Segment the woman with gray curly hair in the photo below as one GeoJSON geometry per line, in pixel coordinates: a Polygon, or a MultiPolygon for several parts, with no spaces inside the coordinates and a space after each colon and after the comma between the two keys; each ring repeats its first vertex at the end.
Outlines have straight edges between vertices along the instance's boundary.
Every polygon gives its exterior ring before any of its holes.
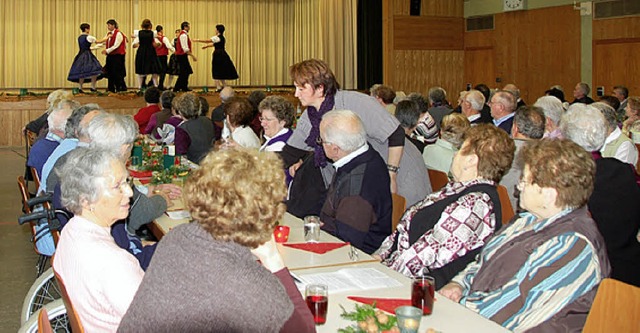
{"type": "Polygon", "coordinates": [[[154,331],[160,328],[165,332],[315,332],[312,316],[285,266],[274,240],[273,231],[285,210],[283,199],[286,195],[282,162],[275,154],[245,149],[230,149],[208,154],[198,170],[194,171],[185,186],[185,201],[195,222],[178,226],[165,236],[159,244],[151,266],[119,328],[123,332],[154,331]]]}
{"type": "Polygon", "coordinates": [[[186,155],[189,160],[198,164],[211,149],[214,137],[213,123],[206,117],[200,115],[200,102],[198,97],[193,93],[185,93],[174,98],[172,102],[172,107],[183,120],[175,127],[175,139],[176,153],[180,155],[186,155]]]}
{"type": "Polygon", "coordinates": [[[441,124],[440,137],[435,143],[424,148],[423,157],[427,168],[444,172],[449,173],[454,156],[462,144],[463,133],[471,127],[470,121],[465,115],[458,113],[452,113],[444,117],[441,124]]]}
{"type": "Polygon", "coordinates": [[[70,299],[86,331],[115,331],[129,306],[143,277],[144,273],[137,260],[125,250],[118,246],[111,235],[111,227],[116,221],[126,218],[129,213],[129,200],[132,195],[132,190],[127,181],[128,174],[121,158],[110,151],[80,147],[69,153],[67,162],[60,171],[61,187],[61,198],[63,205],[75,215],[66,225],[58,243],[53,268],[64,282],[70,299]]]}

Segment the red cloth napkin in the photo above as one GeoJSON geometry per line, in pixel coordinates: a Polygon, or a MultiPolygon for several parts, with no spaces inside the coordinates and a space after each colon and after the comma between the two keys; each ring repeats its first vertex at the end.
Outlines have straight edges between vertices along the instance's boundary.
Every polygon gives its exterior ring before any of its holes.
{"type": "Polygon", "coordinates": [[[344,246],[349,243],[328,243],[323,243],[293,243],[295,244],[287,243],[282,244],[286,246],[319,254],[323,254],[336,249],[344,246]]]}
{"type": "Polygon", "coordinates": [[[148,178],[152,177],[152,171],[138,171],[129,169],[129,175],[135,178],[148,178]]]}
{"type": "Polygon", "coordinates": [[[358,302],[366,304],[371,305],[375,302],[376,304],[376,308],[385,311],[389,313],[394,314],[397,307],[404,306],[411,306],[411,299],[380,298],[373,298],[354,296],[348,296],[348,299],[358,302]]]}

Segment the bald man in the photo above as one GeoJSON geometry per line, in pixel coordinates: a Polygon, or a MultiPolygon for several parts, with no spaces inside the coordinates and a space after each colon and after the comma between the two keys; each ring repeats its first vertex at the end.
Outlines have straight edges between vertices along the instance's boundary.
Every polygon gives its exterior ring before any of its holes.
{"type": "Polygon", "coordinates": [[[324,115],[320,124],[320,140],[326,156],[333,161],[333,165],[336,169],[336,173],[328,189],[327,197],[321,210],[320,217],[323,224],[322,229],[362,250],[369,254],[377,250],[383,241],[391,232],[391,224],[392,202],[390,190],[390,180],[386,163],[378,153],[367,144],[364,126],[360,118],[354,112],[346,110],[333,110],[324,115]]]}

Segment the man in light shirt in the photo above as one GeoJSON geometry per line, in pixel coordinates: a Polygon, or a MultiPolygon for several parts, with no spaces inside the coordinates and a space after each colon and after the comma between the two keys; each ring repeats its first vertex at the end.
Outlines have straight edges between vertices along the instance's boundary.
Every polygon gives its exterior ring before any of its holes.
{"type": "Polygon", "coordinates": [[[102,51],[102,54],[107,55],[105,69],[107,73],[108,81],[108,91],[113,92],[126,91],[127,87],[124,79],[126,76],[125,57],[126,53],[126,37],[118,28],[118,24],[114,19],[110,19],[106,23],[109,31],[106,37],[106,49],[102,51]]]}
{"type": "Polygon", "coordinates": [[[181,25],[181,31],[175,47],[175,52],[176,58],[179,64],[179,75],[173,90],[174,92],[185,91],[190,91],[188,84],[189,77],[193,72],[188,57],[191,56],[194,62],[198,60],[192,52],[192,42],[188,35],[190,28],[189,22],[184,21],[181,25]]]}
{"type": "Polygon", "coordinates": [[[507,91],[497,91],[492,97],[489,105],[491,109],[491,115],[493,118],[493,124],[506,131],[510,136],[513,123],[513,120],[516,103],[516,100],[513,94],[507,91]]]}

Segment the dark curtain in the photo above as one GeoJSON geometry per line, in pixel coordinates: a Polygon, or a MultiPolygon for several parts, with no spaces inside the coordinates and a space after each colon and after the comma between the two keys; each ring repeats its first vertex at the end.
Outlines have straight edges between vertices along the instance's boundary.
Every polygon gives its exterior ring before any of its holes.
{"type": "Polygon", "coordinates": [[[382,58],[382,0],[358,0],[357,23],[357,47],[358,75],[357,88],[360,90],[365,90],[369,88],[374,84],[383,82],[383,76],[382,69],[383,65],[382,58]]]}

